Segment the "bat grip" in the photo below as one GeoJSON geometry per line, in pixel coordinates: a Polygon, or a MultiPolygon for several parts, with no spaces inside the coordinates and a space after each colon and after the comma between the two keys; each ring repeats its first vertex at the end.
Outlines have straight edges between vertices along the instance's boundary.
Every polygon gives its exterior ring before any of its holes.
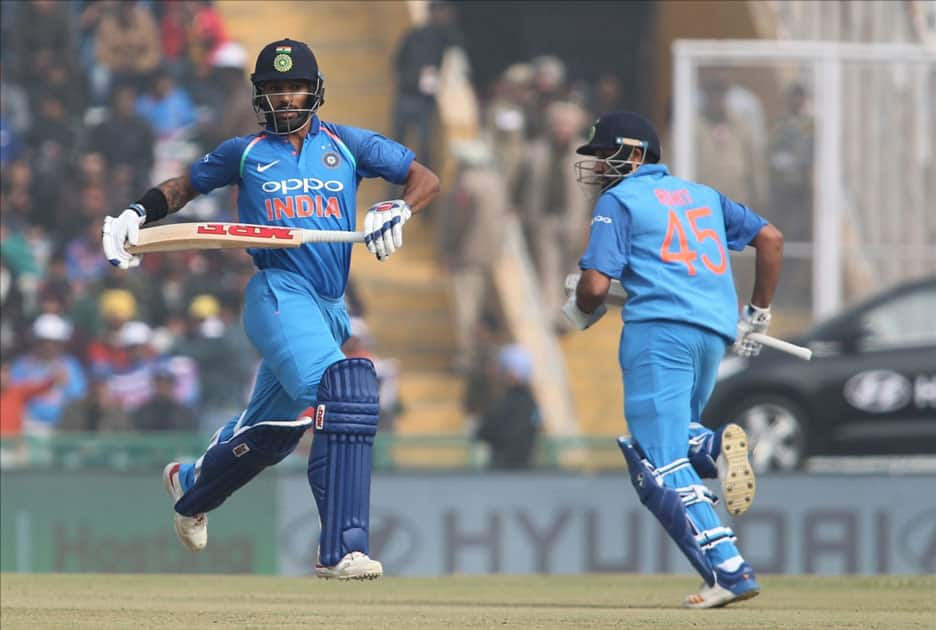
{"type": "Polygon", "coordinates": [[[748,338],[756,342],[779,351],[790,354],[804,360],[811,360],[813,354],[811,349],[793,344],[783,340],[761,333],[752,333],[748,333],[748,338]]]}
{"type": "Polygon", "coordinates": [[[335,230],[302,230],[302,243],[364,243],[364,232],[354,232],[335,230]]]}

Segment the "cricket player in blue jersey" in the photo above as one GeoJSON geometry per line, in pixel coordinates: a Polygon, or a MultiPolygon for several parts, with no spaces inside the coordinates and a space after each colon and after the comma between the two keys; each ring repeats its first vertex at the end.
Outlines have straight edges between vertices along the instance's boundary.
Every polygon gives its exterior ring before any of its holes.
{"type": "Polygon", "coordinates": [[[715,433],[699,425],[700,416],[714,386],[718,366],[729,344],[745,357],[759,353],[760,346],[747,335],[766,331],[782,258],[782,233],[752,211],[709,187],[672,176],[661,160],[660,142],[650,122],[633,112],[616,112],[601,116],[592,130],[591,140],[576,151],[592,158],[576,162],[578,182],[598,189],[587,248],[580,261],[581,278],[563,312],[582,330],[590,326],[606,312],[605,299],[613,278],[619,280],[629,295],[622,311],[623,327],[618,353],[625,389],[625,413],[631,436],[618,439],[640,501],[655,515],[705,581],[699,592],[688,596],[683,605],[694,608],[716,607],[756,596],[760,590],[752,567],[739,553],[732,530],[722,525],[713,507],[716,499],[699,478],[718,476],[715,460],[722,454],[728,466],[722,482],[732,513],[743,513],[753,497],[754,481],[747,454],[747,439],[740,427],[732,424],[715,433]],[[750,245],[756,248],[756,278],[751,301],[738,318],[737,299],[727,249],[741,250],[750,245]]]}
{"type": "MultiPolygon", "coordinates": [[[[365,358],[346,359],[340,348],[351,331],[343,300],[348,278],[352,246],[348,244],[311,244],[293,249],[248,249],[258,270],[246,288],[243,317],[246,333],[263,358],[248,408],[217,431],[204,454],[196,462],[167,464],[162,476],[173,503],[176,534],[188,548],[198,551],[207,544],[207,514],[268,466],[275,465],[292,452],[306,429],[315,430],[307,473],[321,521],[317,575],[324,578],[367,579],[382,576],[382,565],[368,556],[371,453],[378,417],[378,386],[373,364],[365,358]],[[309,406],[316,408],[315,418],[298,417],[309,406]]],[[[102,247],[111,263],[124,269],[138,266],[141,259],[126,252],[125,245],[137,242],[139,229],[177,211],[196,196],[226,185],[237,185],[239,220],[246,223],[353,232],[356,220],[356,191],[363,177],[378,177],[403,186],[402,198],[373,205],[365,215],[364,232],[368,250],[383,261],[403,245],[403,228],[412,213],[424,207],[439,191],[439,177],[416,161],[411,150],[372,131],[321,121],[316,112],[324,102],[324,81],[313,53],[306,44],[286,38],[263,47],[251,78],[254,88],[253,105],[263,130],[257,134],[229,139],[192,165],[187,173],[151,189],[118,216],[105,218],[102,247]]]]}

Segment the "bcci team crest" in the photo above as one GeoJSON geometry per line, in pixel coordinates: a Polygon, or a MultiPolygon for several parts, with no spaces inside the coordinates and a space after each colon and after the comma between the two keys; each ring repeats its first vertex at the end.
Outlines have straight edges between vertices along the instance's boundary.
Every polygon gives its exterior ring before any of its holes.
{"type": "Polygon", "coordinates": [[[280,72],[287,72],[292,68],[293,64],[291,56],[287,53],[281,53],[276,55],[273,62],[274,69],[280,72]]]}
{"type": "Polygon", "coordinates": [[[340,162],[340,159],[337,153],[329,151],[324,154],[322,159],[325,166],[333,169],[339,166],[340,162]]]}

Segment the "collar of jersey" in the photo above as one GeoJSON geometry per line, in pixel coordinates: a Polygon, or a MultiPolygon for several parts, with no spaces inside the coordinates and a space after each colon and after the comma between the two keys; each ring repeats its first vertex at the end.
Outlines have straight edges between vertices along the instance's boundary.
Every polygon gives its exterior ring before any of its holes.
{"type": "Polygon", "coordinates": [[[631,177],[652,176],[662,176],[669,175],[667,164],[656,163],[654,164],[646,164],[642,165],[635,171],[631,177]]]}

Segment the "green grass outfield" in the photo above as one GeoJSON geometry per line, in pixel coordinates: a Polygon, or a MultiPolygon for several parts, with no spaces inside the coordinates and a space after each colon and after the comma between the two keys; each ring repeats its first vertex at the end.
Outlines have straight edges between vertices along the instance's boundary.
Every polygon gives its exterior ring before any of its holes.
{"type": "Polygon", "coordinates": [[[679,607],[682,597],[698,584],[692,577],[620,574],[572,576],[454,576],[438,578],[386,578],[373,582],[341,583],[305,578],[199,575],[75,574],[0,574],[0,624],[4,630],[65,628],[74,629],[214,628],[327,628],[331,629],[488,628],[689,628],[710,629],[786,628],[809,629],[844,628],[865,629],[936,628],[936,577],[763,577],[761,595],[753,600],[720,610],[684,610],[679,607]]]}

